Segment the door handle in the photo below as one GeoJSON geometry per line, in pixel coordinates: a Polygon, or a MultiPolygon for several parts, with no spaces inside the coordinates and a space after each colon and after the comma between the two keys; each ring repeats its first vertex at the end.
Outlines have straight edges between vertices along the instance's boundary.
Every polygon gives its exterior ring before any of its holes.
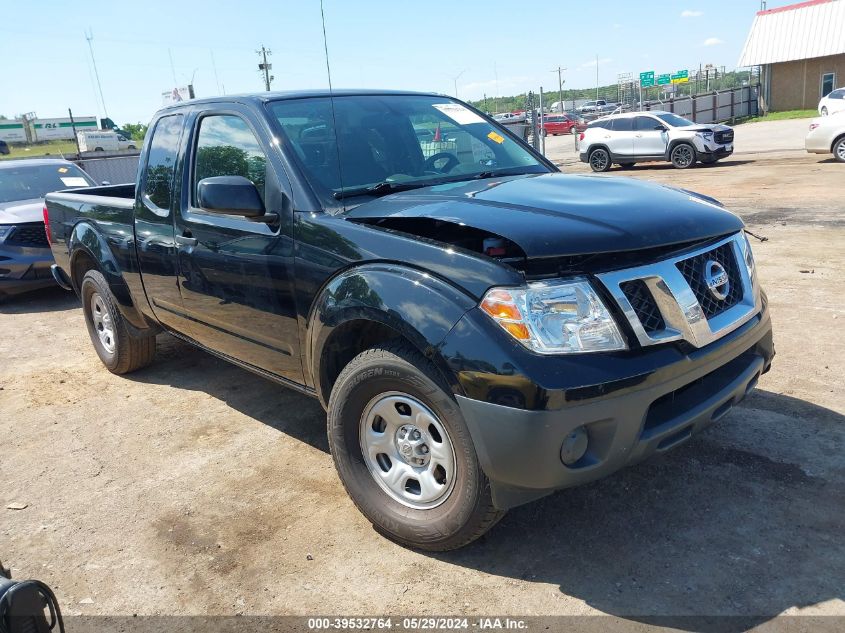
{"type": "Polygon", "coordinates": [[[636,136],[635,134],[636,138],[642,138],[642,134],[636,134],[636,136]]]}
{"type": "Polygon", "coordinates": [[[179,235],[175,236],[175,240],[178,245],[189,246],[195,246],[198,242],[197,238],[192,237],[189,231],[186,231],[183,235],[179,235]]]}

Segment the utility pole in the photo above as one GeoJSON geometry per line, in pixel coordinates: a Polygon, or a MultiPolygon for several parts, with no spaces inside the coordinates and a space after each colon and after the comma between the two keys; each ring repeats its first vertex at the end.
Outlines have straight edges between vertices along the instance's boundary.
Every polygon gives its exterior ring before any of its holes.
{"type": "Polygon", "coordinates": [[[463,69],[457,76],[453,77],[455,98],[458,98],[457,80],[466,72],[466,69],[463,69]]]}
{"type": "Polygon", "coordinates": [[[88,44],[93,66],[97,85],[99,92],[100,100],[102,104],[105,118],[108,118],[108,114],[104,100],[102,89],[93,50],[92,42],[93,40],[93,33],[91,29],[90,29],[84,33],[88,44]]]}
{"type": "Polygon", "coordinates": [[[596,56],[596,100],[600,99],[599,98],[599,58],[597,54],[596,56]]]}
{"type": "Polygon", "coordinates": [[[265,90],[270,92],[270,83],[275,78],[268,73],[272,68],[272,64],[268,63],[267,56],[273,54],[270,50],[265,48],[262,44],[261,50],[255,52],[261,55],[262,61],[258,65],[259,71],[264,74],[265,90]]]}
{"type": "Polygon", "coordinates": [[[562,112],[564,111],[564,107],[562,95],[562,86],[564,82],[562,79],[562,72],[568,69],[558,66],[556,70],[550,72],[557,72],[559,81],[559,100],[561,111],[562,112]]]}
{"type": "Polygon", "coordinates": [[[80,155],[80,149],[79,142],[75,125],[75,121],[73,117],[72,110],[68,107],[68,112],[71,124],[72,130],[73,135],[77,150],[77,157],[81,156],[80,155]]]}

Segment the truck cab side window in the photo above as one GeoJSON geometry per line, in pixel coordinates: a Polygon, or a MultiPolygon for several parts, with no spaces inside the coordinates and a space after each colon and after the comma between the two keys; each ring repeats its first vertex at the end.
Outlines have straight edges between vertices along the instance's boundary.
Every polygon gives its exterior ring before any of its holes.
{"type": "Polygon", "coordinates": [[[243,119],[234,115],[211,115],[201,118],[195,156],[193,191],[193,200],[196,201],[196,192],[197,184],[202,179],[215,176],[242,176],[254,183],[264,201],[267,166],[266,156],[251,129],[243,119]]]}
{"type": "Polygon", "coordinates": [[[157,122],[150,144],[149,154],[147,164],[144,195],[152,204],[161,209],[169,211],[171,207],[175,166],[178,153],[180,136],[183,124],[183,114],[163,117],[157,122]]]}

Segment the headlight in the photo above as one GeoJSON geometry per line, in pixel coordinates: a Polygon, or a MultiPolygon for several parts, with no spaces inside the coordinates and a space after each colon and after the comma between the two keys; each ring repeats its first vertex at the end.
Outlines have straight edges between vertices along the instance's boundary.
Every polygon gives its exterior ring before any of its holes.
{"type": "Polygon", "coordinates": [[[0,242],[2,242],[5,238],[11,231],[14,227],[14,225],[0,225],[0,242]]]}
{"type": "Polygon", "coordinates": [[[743,247],[745,263],[749,272],[749,276],[752,280],[752,282],[756,282],[756,278],[755,263],[750,242],[747,235],[743,232],[744,243],[743,247]]]}
{"type": "Polygon", "coordinates": [[[586,280],[577,279],[569,281],[539,282],[518,288],[493,288],[487,292],[480,306],[497,324],[528,348],[536,352],[546,354],[559,354],[610,351],[626,349],[626,344],[615,322],[599,297],[586,280]]]}
{"type": "Polygon", "coordinates": [[[697,132],[696,135],[702,138],[707,141],[712,141],[715,134],[711,131],[706,131],[704,132],[697,132]]]}

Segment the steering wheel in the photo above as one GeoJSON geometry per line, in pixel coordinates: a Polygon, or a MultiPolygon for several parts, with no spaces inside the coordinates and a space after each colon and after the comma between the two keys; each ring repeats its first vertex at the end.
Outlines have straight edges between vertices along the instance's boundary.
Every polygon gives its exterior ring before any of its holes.
{"type": "Polygon", "coordinates": [[[439,152],[426,159],[423,166],[425,170],[432,170],[444,174],[449,172],[461,163],[458,157],[451,153],[447,152],[439,152]],[[435,166],[435,162],[446,158],[446,162],[439,168],[435,166]]]}

